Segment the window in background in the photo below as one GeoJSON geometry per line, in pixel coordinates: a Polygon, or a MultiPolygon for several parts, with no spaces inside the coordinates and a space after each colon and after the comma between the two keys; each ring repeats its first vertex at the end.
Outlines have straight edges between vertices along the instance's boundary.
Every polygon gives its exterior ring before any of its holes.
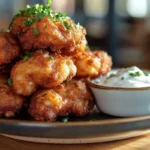
{"type": "Polygon", "coordinates": [[[124,17],[128,16],[127,9],[127,0],[116,0],[115,6],[116,12],[118,16],[124,17]]]}
{"type": "Polygon", "coordinates": [[[106,28],[107,26],[105,22],[101,20],[89,20],[86,25],[87,34],[95,38],[103,38],[106,34],[106,28]]]}
{"type": "Polygon", "coordinates": [[[143,17],[147,16],[148,10],[148,6],[147,8],[148,4],[148,1],[146,0],[137,0],[139,1],[135,0],[128,0],[127,3],[127,11],[130,16],[135,17],[143,17]]]}
{"type": "Polygon", "coordinates": [[[11,9],[13,2],[14,1],[7,0],[3,1],[5,0],[0,0],[0,29],[2,29],[6,30],[7,29],[10,22],[13,14],[12,13],[12,7],[11,9]]]}
{"type": "Polygon", "coordinates": [[[104,43],[106,36],[107,32],[107,28],[106,19],[108,11],[108,0],[84,0],[83,3],[83,9],[85,21],[84,25],[87,31],[87,38],[89,45],[93,48],[99,49],[104,48],[104,43]]]}
{"type": "Polygon", "coordinates": [[[108,11],[108,0],[91,0],[93,1],[89,0],[84,0],[84,9],[85,15],[89,16],[102,17],[106,16],[108,11]]]}
{"type": "Polygon", "coordinates": [[[117,55],[117,62],[122,66],[129,66],[136,65],[143,68],[148,68],[149,56],[147,49],[150,47],[147,41],[150,34],[150,31],[148,27],[148,11],[150,11],[150,5],[149,0],[116,0],[116,11],[118,16],[117,30],[117,34],[119,42],[120,43],[118,47],[116,55],[117,55]]]}

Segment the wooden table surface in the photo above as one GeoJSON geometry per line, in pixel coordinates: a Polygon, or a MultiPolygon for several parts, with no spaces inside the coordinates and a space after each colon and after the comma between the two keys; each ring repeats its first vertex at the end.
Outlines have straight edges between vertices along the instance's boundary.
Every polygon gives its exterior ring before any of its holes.
{"type": "Polygon", "coordinates": [[[0,150],[150,150],[150,134],[145,136],[133,138],[126,140],[119,141],[106,143],[90,144],[72,145],[68,145],[50,144],[43,144],[35,143],[20,141],[8,138],[1,136],[0,137],[0,150]]]}

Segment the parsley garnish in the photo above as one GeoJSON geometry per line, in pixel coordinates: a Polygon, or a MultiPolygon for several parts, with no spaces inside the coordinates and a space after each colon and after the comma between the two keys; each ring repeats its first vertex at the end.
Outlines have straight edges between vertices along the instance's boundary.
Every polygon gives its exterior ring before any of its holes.
{"type": "Polygon", "coordinates": [[[50,61],[51,60],[53,60],[55,59],[51,56],[49,56],[50,61]]]}
{"type": "Polygon", "coordinates": [[[14,18],[13,18],[8,27],[8,30],[10,30],[13,24],[13,22],[14,18]]]}
{"type": "Polygon", "coordinates": [[[141,76],[141,73],[140,72],[136,72],[134,73],[130,73],[128,74],[132,77],[141,76]]]}
{"type": "Polygon", "coordinates": [[[70,30],[71,28],[71,26],[68,22],[64,21],[63,24],[64,25],[66,29],[70,30]]]}
{"type": "Polygon", "coordinates": [[[63,118],[62,121],[63,122],[65,123],[69,121],[69,117],[65,117],[67,118],[63,118]]]}
{"type": "Polygon", "coordinates": [[[53,0],[47,0],[47,4],[50,5],[51,5],[52,1],[53,0]]]}
{"type": "Polygon", "coordinates": [[[146,72],[144,72],[145,77],[146,76],[148,76],[150,75],[146,72]]]}
{"type": "Polygon", "coordinates": [[[85,50],[90,50],[90,48],[87,44],[85,50]]]}
{"type": "Polygon", "coordinates": [[[9,81],[7,81],[9,86],[12,86],[12,81],[10,77],[8,80],[9,81]]]}
{"type": "Polygon", "coordinates": [[[32,6],[28,5],[27,6],[25,10],[19,10],[17,14],[16,14],[12,20],[12,21],[9,26],[8,29],[12,29],[11,28],[13,24],[13,21],[16,17],[21,16],[27,16],[29,17],[25,20],[24,24],[25,26],[29,26],[33,24],[36,21],[42,19],[46,16],[49,16],[51,19],[50,15],[52,11],[50,8],[52,1],[53,0],[48,0],[47,3],[47,5],[44,5],[36,4],[32,6]]]}
{"type": "Polygon", "coordinates": [[[24,23],[25,26],[29,26],[33,24],[35,20],[35,18],[27,18],[25,22],[24,23]]]}
{"type": "Polygon", "coordinates": [[[129,68],[125,68],[129,71],[132,69],[128,67],[129,68]]]}
{"type": "MultiPolygon", "coordinates": [[[[9,28],[10,30],[13,24],[13,20],[17,17],[21,16],[26,18],[25,22],[24,20],[24,25],[27,26],[31,26],[34,22],[45,18],[45,17],[49,17],[50,20],[55,21],[60,21],[65,27],[68,31],[70,31],[72,27],[67,21],[68,17],[65,13],[60,13],[59,11],[59,13],[52,11],[50,7],[52,3],[52,0],[48,0],[46,5],[42,5],[38,4],[32,5],[34,6],[27,5],[26,9],[22,10],[19,10],[17,14],[13,17],[12,21],[9,26],[9,28]]],[[[75,24],[74,23],[75,28],[79,29],[83,27],[78,23],[77,25],[75,24]]]]}
{"type": "Polygon", "coordinates": [[[34,28],[33,31],[34,34],[37,35],[39,34],[39,30],[36,28],[34,28]]]}
{"type": "Polygon", "coordinates": [[[121,80],[124,80],[124,77],[122,77],[121,80]]]}
{"type": "Polygon", "coordinates": [[[20,57],[23,61],[27,60],[32,57],[32,53],[28,52],[26,52],[25,55],[21,55],[20,57]]]}
{"type": "MultiPolygon", "coordinates": [[[[60,21],[65,27],[68,31],[70,31],[72,27],[67,21],[68,17],[65,13],[60,13],[59,11],[59,13],[52,11],[50,7],[52,3],[52,0],[48,0],[46,5],[42,5],[38,4],[32,5],[34,6],[27,5],[26,9],[22,10],[19,10],[17,14],[16,14],[12,20],[12,21],[9,26],[9,28],[10,30],[13,24],[13,20],[17,17],[21,16],[26,18],[25,22],[24,20],[24,25],[27,26],[31,26],[34,22],[45,18],[45,17],[49,17],[50,20],[55,21],[60,21]]],[[[83,27],[78,23],[76,26],[74,23],[75,28],[79,29],[83,27]]],[[[36,36],[38,33],[39,32],[35,32],[36,36]]]]}
{"type": "Polygon", "coordinates": [[[115,74],[113,73],[111,74],[110,74],[108,78],[111,78],[115,76],[115,74]]]}

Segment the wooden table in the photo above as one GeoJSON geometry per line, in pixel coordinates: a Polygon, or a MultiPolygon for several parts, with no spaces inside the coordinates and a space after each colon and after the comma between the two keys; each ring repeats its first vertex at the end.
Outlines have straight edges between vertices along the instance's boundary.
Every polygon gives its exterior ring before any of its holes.
{"type": "Polygon", "coordinates": [[[106,143],[90,144],[72,145],[68,145],[44,144],[34,143],[21,141],[15,140],[1,136],[0,137],[0,150],[150,150],[150,134],[145,136],[130,139],[126,140],[119,141],[106,143]]]}

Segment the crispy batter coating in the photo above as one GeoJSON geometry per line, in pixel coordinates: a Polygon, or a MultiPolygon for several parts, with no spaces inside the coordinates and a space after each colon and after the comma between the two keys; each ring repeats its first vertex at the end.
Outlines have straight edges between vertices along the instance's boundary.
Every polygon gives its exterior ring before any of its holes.
{"type": "Polygon", "coordinates": [[[0,32],[0,69],[4,67],[2,66],[5,65],[9,63],[15,58],[19,56],[20,52],[20,44],[19,46],[18,42],[11,33],[5,32],[0,32]]]}
{"type": "Polygon", "coordinates": [[[24,96],[28,96],[34,92],[35,92],[38,87],[40,86],[44,88],[52,88],[60,84],[66,80],[69,80],[76,75],[76,67],[71,59],[67,57],[63,57],[60,55],[51,54],[45,51],[36,51],[33,55],[32,57],[27,60],[22,60],[17,63],[16,64],[12,69],[11,74],[11,78],[13,82],[13,86],[14,90],[16,93],[24,96]]]}
{"type": "Polygon", "coordinates": [[[81,52],[85,51],[86,45],[87,45],[87,41],[85,37],[86,36],[82,36],[82,38],[80,42],[80,43],[75,46],[74,51],[72,51],[68,52],[67,48],[66,50],[64,49],[61,54],[64,56],[69,56],[69,57],[73,55],[75,55],[81,52]]]}
{"type": "Polygon", "coordinates": [[[108,56],[108,54],[106,52],[97,50],[98,51],[93,51],[95,52],[85,50],[84,52],[80,52],[77,54],[72,56],[72,58],[77,68],[77,72],[76,77],[79,78],[85,78],[89,77],[90,78],[94,78],[100,75],[103,75],[108,74],[106,73],[110,71],[112,65],[112,61],[110,56],[108,56]]]}
{"type": "Polygon", "coordinates": [[[29,108],[29,112],[32,117],[36,120],[45,121],[54,121],[56,120],[58,116],[67,116],[70,114],[77,116],[83,116],[89,113],[92,109],[94,105],[94,100],[93,96],[90,91],[85,82],[81,80],[73,80],[62,84],[53,89],[39,91],[32,96],[29,108]]]}
{"type": "Polygon", "coordinates": [[[10,86],[8,86],[7,82],[7,78],[1,75],[0,76],[0,117],[4,117],[3,116],[7,118],[14,117],[17,112],[18,114],[23,104],[24,99],[23,97],[16,94],[15,94],[10,86]]]}
{"type": "Polygon", "coordinates": [[[111,70],[112,62],[111,56],[109,56],[106,52],[98,50],[97,50],[93,52],[94,56],[100,58],[101,60],[101,64],[100,75],[105,75],[106,74],[111,70]]]}
{"type": "Polygon", "coordinates": [[[72,20],[68,18],[65,21],[65,22],[68,26],[69,23],[69,29],[68,29],[64,26],[63,22],[58,20],[56,21],[51,20],[48,16],[43,19],[35,21],[31,26],[25,26],[24,23],[27,18],[31,18],[28,16],[19,16],[14,18],[12,23],[11,32],[12,33],[19,38],[21,44],[25,51],[28,51],[33,48],[36,49],[45,49],[49,48],[53,51],[62,52],[64,51],[65,53],[68,52],[74,51],[76,46],[84,39],[85,41],[85,36],[86,32],[84,28],[77,28],[72,20]],[[35,29],[38,32],[34,33],[35,29]]]}

